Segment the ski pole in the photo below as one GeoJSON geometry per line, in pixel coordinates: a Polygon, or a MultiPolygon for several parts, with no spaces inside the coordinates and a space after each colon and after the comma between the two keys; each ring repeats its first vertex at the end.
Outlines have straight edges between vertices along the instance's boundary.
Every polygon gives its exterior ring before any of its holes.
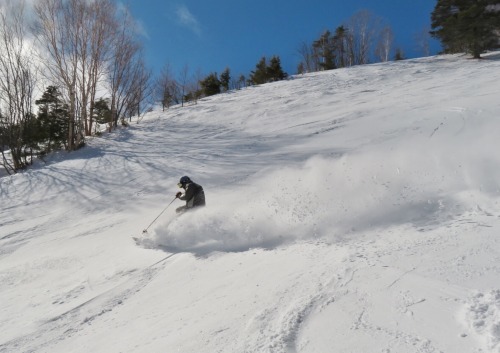
{"type": "Polygon", "coordinates": [[[177,198],[176,196],[163,210],[151,223],[147,228],[143,230],[143,233],[147,233],[147,231],[152,224],[155,223],[155,222],[168,208],[177,198]]]}

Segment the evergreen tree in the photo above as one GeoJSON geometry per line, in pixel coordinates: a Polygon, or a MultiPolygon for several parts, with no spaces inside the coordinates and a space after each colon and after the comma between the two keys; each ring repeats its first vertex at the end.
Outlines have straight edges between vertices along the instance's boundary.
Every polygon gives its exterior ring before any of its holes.
{"type": "MultiPolygon", "coordinates": [[[[35,154],[39,154],[43,150],[42,146],[45,139],[45,135],[43,129],[41,128],[41,124],[40,120],[36,118],[34,114],[29,113],[27,117],[23,120],[22,137],[22,143],[24,147],[24,151],[25,157],[29,157],[32,162],[35,154]]],[[[42,152],[43,154],[46,152],[42,152]]]]}
{"type": "Polygon", "coordinates": [[[347,30],[344,26],[340,26],[336,28],[335,33],[333,40],[336,53],[335,57],[336,59],[336,63],[337,67],[342,68],[346,67],[348,62],[347,57],[347,30]]]}
{"type": "Polygon", "coordinates": [[[480,58],[481,53],[488,49],[499,47],[500,29],[500,1],[496,0],[438,0],[434,9],[431,15],[432,29],[431,34],[440,40],[444,48],[445,52],[451,53],[464,51],[472,54],[474,58],[480,58]]]}
{"type": "Polygon", "coordinates": [[[403,52],[401,48],[397,48],[395,52],[394,60],[396,61],[405,60],[404,52],[403,52]]]}
{"type": "Polygon", "coordinates": [[[96,101],[94,108],[94,118],[97,123],[102,124],[109,124],[111,127],[114,123],[112,118],[112,114],[111,110],[109,106],[109,99],[105,99],[101,97],[100,99],[96,101]]]}
{"type": "Polygon", "coordinates": [[[267,71],[267,61],[265,57],[262,57],[258,63],[257,63],[255,71],[251,72],[249,80],[251,83],[256,85],[266,83],[268,82],[267,71]]]}
{"type": "Polygon", "coordinates": [[[242,89],[240,88],[245,87],[246,83],[246,78],[242,73],[239,77],[237,82],[236,83],[236,88],[238,89],[242,89]]]}
{"type": "Polygon", "coordinates": [[[38,107],[38,118],[41,137],[39,137],[45,141],[47,152],[49,152],[54,149],[58,149],[62,146],[67,147],[67,142],[68,130],[69,126],[68,119],[69,109],[67,104],[63,102],[58,87],[54,86],[49,86],[43,94],[41,98],[35,101],[35,103],[38,107]]]}
{"type": "Polygon", "coordinates": [[[316,56],[319,63],[320,68],[323,70],[330,70],[336,68],[335,63],[335,44],[334,37],[332,37],[330,31],[326,30],[320,37],[319,39],[313,42],[313,50],[314,56],[316,56]]]}
{"type": "Polygon", "coordinates": [[[229,90],[229,86],[231,78],[230,74],[230,70],[231,69],[227,68],[221,73],[220,78],[220,84],[223,90],[227,92],[229,90]]]}
{"type": "Polygon", "coordinates": [[[273,56],[269,61],[269,66],[265,57],[261,58],[261,59],[256,66],[256,70],[251,72],[249,82],[252,84],[261,84],[285,79],[288,75],[282,69],[280,60],[279,56],[273,56]]]}
{"type": "Polygon", "coordinates": [[[274,56],[270,59],[269,64],[267,68],[267,76],[268,82],[278,81],[284,79],[288,76],[287,75],[283,70],[281,66],[280,58],[278,56],[274,56]]]}
{"type": "Polygon", "coordinates": [[[209,96],[221,93],[221,82],[218,77],[216,73],[212,73],[203,80],[200,83],[202,90],[205,95],[205,96],[209,96]]]}

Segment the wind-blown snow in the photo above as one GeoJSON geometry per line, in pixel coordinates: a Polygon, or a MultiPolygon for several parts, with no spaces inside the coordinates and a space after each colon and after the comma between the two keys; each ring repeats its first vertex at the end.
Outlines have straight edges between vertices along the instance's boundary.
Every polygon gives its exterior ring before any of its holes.
{"type": "Polygon", "coordinates": [[[60,153],[25,173],[0,179],[0,352],[246,352],[250,353],[401,352],[500,352],[500,195],[499,114],[500,57],[496,52],[479,61],[460,56],[446,56],[362,66],[307,75],[207,98],[192,106],[148,113],[140,122],[99,139],[90,140],[87,147],[72,154],[60,153]],[[178,190],[175,183],[185,174],[205,187],[207,207],[178,216],[175,212],[180,200],[165,209],[178,190]]]}

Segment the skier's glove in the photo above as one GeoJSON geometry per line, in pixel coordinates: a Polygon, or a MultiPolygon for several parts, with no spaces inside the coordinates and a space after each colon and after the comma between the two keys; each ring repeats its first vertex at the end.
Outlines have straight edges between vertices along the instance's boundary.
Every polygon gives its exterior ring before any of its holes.
{"type": "Polygon", "coordinates": [[[176,197],[177,198],[179,198],[182,194],[182,192],[177,192],[176,197]]]}

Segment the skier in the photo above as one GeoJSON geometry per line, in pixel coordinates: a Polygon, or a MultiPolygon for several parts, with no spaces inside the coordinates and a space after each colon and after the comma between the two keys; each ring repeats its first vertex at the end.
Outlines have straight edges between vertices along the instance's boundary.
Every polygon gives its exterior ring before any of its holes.
{"type": "Polygon", "coordinates": [[[183,195],[180,191],[176,194],[176,198],[186,201],[186,205],[177,208],[176,211],[178,213],[184,212],[192,208],[200,206],[205,206],[205,196],[204,191],[201,185],[194,183],[188,176],[184,176],[180,178],[179,184],[177,184],[179,188],[183,188],[185,191],[183,195]]]}

